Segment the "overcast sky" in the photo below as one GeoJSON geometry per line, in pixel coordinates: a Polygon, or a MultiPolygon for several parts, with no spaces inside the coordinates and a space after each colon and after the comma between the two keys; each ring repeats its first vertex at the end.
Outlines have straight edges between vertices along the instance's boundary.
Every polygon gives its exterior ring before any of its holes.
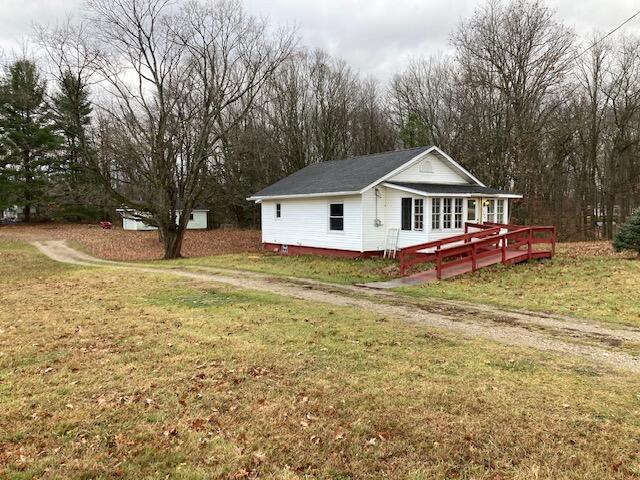
{"type": "MultiPolygon", "coordinates": [[[[356,70],[366,76],[370,75],[383,81],[404,67],[410,58],[448,51],[449,34],[460,20],[471,15],[476,8],[484,2],[480,0],[244,0],[249,11],[269,18],[273,23],[296,26],[303,43],[311,47],[320,47],[332,54],[343,58],[356,70]]],[[[82,10],[83,0],[0,0],[0,48],[7,52],[20,48],[24,36],[29,34],[33,23],[47,23],[70,16],[77,16],[82,10]]],[[[607,33],[640,9],[639,0],[547,0],[547,4],[557,11],[557,17],[582,36],[587,36],[596,29],[607,33]]],[[[640,34],[640,15],[617,34],[626,32],[640,34]]]]}

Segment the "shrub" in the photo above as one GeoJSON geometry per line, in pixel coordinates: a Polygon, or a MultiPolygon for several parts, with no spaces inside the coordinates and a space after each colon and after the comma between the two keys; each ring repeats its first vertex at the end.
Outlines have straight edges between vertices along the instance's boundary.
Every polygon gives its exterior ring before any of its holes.
{"type": "Polygon", "coordinates": [[[636,251],[640,256],[640,208],[637,208],[627,219],[613,239],[613,247],[617,252],[625,250],[631,250],[636,251]]]}

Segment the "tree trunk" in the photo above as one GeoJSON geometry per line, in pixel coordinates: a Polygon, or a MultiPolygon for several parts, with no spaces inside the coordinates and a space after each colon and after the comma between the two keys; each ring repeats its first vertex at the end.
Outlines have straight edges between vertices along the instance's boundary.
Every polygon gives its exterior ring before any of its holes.
{"type": "Polygon", "coordinates": [[[30,223],[31,219],[31,204],[25,204],[23,207],[23,221],[26,223],[30,223]]]}
{"type": "Polygon", "coordinates": [[[176,259],[182,257],[181,252],[182,244],[184,236],[184,229],[173,227],[175,228],[163,229],[162,238],[164,246],[164,259],[176,259]]]}

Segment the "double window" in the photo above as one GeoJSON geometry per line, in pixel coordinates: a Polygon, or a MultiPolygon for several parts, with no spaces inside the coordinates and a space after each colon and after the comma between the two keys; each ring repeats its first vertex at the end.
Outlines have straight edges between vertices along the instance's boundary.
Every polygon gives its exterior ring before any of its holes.
{"type": "Polygon", "coordinates": [[[490,199],[486,201],[487,209],[487,221],[493,223],[500,223],[504,222],[505,205],[505,201],[501,199],[490,199]]]}
{"type": "Polygon", "coordinates": [[[278,219],[281,218],[281,205],[280,203],[276,203],[275,217],[278,219]]]}
{"type": "Polygon", "coordinates": [[[401,229],[404,230],[409,231],[413,230],[420,231],[424,230],[424,198],[416,198],[406,197],[401,199],[401,229]]]}
{"type": "Polygon", "coordinates": [[[463,227],[464,213],[463,209],[464,205],[462,198],[432,198],[432,223],[431,227],[433,230],[446,229],[460,229],[463,227]]]}
{"type": "Polygon", "coordinates": [[[329,206],[329,231],[344,231],[344,203],[330,203],[329,206]]]}

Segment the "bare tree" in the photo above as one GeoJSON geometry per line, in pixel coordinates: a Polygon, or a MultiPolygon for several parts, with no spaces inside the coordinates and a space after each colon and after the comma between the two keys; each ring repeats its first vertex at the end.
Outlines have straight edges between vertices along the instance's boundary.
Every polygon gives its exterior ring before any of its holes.
{"type": "MultiPolygon", "coordinates": [[[[517,187],[530,199],[537,197],[537,177],[544,174],[544,163],[538,146],[548,118],[555,106],[549,103],[558,98],[552,94],[561,87],[571,65],[571,51],[573,35],[565,26],[556,21],[552,11],[537,1],[517,0],[506,4],[492,0],[469,20],[460,24],[452,38],[463,75],[470,86],[489,90],[500,95],[504,109],[506,128],[509,140],[506,155],[511,164],[507,168],[517,187]]],[[[533,204],[529,203],[523,213],[525,218],[530,218],[534,215],[533,204]]]]}
{"type": "Polygon", "coordinates": [[[109,155],[102,156],[96,166],[116,199],[137,212],[145,221],[158,227],[164,244],[165,258],[179,258],[185,229],[194,205],[202,199],[205,179],[222,153],[221,143],[226,133],[246,118],[255,99],[273,74],[290,55],[294,47],[293,32],[281,31],[272,36],[265,23],[245,14],[238,2],[222,0],[204,3],[193,1],[177,9],[167,0],[91,0],[93,22],[104,52],[98,63],[100,73],[108,87],[110,102],[102,105],[103,125],[117,133],[105,136],[109,155]]]}

